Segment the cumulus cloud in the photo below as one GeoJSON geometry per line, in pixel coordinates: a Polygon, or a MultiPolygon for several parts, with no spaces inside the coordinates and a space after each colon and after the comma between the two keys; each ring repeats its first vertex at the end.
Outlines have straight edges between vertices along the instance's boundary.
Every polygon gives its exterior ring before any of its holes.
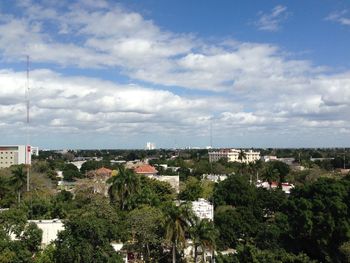
{"type": "Polygon", "coordinates": [[[257,27],[259,30],[268,31],[274,32],[279,30],[281,27],[281,23],[285,21],[287,18],[289,14],[286,6],[278,5],[277,5],[268,13],[260,12],[259,15],[259,20],[255,23],[257,27]]]}
{"type": "MultiPolygon", "coordinates": [[[[213,123],[215,135],[229,140],[236,136],[251,134],[255,138],[265,135],[275,137],[299,133],[313,134],[321,127],[325,137],[334,133],[334,128],[343,131],[349,130],[350,92],[350,72],[330,73],[324,68],[313,65],[310,61],[293,59],[277,46],[265,43],[250,43],[236,40],[209,42],[191,35],[166,31],[141,15],[105,1],[78,1],[68,7],[54,5],[55,1],[33,2],[28,0],[19,2],[24,10],[23,14],[5,14],[0,21],[0,52],[2,61],[13,62],[29,54],[34,65],[45,65],[31,72],[31,111],[32,127],[38,133],[49,133],[71,135],[94,134],[130,137],[151,134],[166,141],[181,134],[190,142],[208,135],[209,122],[213,123]],[[125,76],[128,84],[103,80],[104,76],[110,73],[125,76]],[[77,76],[68,76],[51,68],[64,72],[79,68],[77,76]],[[92,70],[99,78],[87,77],[92,70]]],[[[11,69],[1,69],[0,77],[0,135],[11,136],[10,129],[22,132],[25,119],[24,92],[25,72],[11,69]]],[[[269,15],[261,13],[260,19],[262,30],[277,30],[288,13],[286,7],[276,6],[269,15]]]]}

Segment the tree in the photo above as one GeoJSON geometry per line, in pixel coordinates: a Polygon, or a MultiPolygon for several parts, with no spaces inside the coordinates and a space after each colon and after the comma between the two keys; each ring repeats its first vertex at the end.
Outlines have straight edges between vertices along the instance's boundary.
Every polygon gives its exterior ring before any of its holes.
{"type": "Polygon", "coordinates": [[[218,233],[214,226],[213,222],[208,220],[209,219],[205,219],[201,220],[196,220],[196,223],[191,227],[190,232],[191,237],[194,245],[195,253],[195,263],[197,263],[198,252],[198,248],[200,247],[202,251],[203,262],[204,262],[205,250],[208,249],[212,251],[214,251],[216,245],[215,241],[217,237],[218,233]]]}
{"type": "Polygon", "coordinates": [[[306,255],[301,253],[297,255],[289,253],[282,249],[276,250],[260,250],[252,245],[245,245],[239,247],[237,253],[231,257],[236,260],[232,262],[249,263],[282,263],[280,262],[287,263],[315,263],[317,262],[312,260],[306,255]]]}
{"type": "Polygon", "coordinates": [[[245,164],[244,160],[246,159],[246,154],[244,150],[242,149],[241,149],[238,155],[238,159],[240,160],[240,172],[242,175],[244,170],[245,164]]]}
{"type": "Polygon", "coordinates": [[[325,178],[321,178],[314,183],[309,183],[302,187],[297,187],[290,195],[286,204],[283,208],[283,212],[288,219],[289,237],[288,242],[289,248],[299,252],[307,253],[309,256],[322,262],[342,262],[341,255],[339,248],[346,242],[350,240],[350,205],[349,201],[350,185],[350,181],[346,179],[341,180],[337,180],[325,178]]]}
{"type": "Polygon", "coordinates": [[[238,155],[238,158],[242,164],[244,162],[242,161],[246,159],[246,154],[244,150],[242,149],[241,149],[238,155]]]}
{"type": "Polygon", "coordinates": [[[4,211],[0,213],[0,228],[8,235],[14,234],[15,236],[19,237],[20,235],[23,231],[26,223],[27,223],[27,219],[25,211],[21,209],[17,208],[11,208],[8,210],[4,211]]]}
{"type": "Polygon", "coordinates": [[[42,235],[43,231],[40,229],[38,227],[35,223],[30,223],[28,224],[27,224],[22,235],[21,234],[21,239],[29,251],[34,254],[35,253],[39,251],[42,239],[42,235]]]}
{"type": "Polygon", "coordinates": [[[118,174],[108,179],[107,181],[110,185],[108,192],[110,198],[112,203],[119,201],[121,210],[124,210],[127,206],[130,200],[131,196],[139,191],[140,180],[138,176],[130,169],[125,169],[122,165],[118,170],[118,174]]]}
{"type": "Polygon", "coordinates": [[[232,248],[236,247],[240,242],[247,242],[254,237],[255,237],[260,225],[258,220],[254,214],[254,210],[249,207],[240,207],[236,208],[228,206],[223,206],[216,209],[215,217],[214,221],[219,233],[217,244],[221,249],[232,248]]]}
{"type": "Polygon", "coordinates": [[[130,197],[129,208],[141,207],[145,205],[153,206],[157,207],[161,205],[163,202],[167,202],[173,200],[176,196],[175,190],[171,186],[168,182],[162,182],[158,180],[153,178],[149,178],[145,176],[140,176],[140,181],[139,190],[130,197]]]}
{"type": "Polygon", "coordinates": [[[81,208],[74,211],[69,218],[65,220],[65,230],[59,232],[58,237],[55,242],[56,249],[54,253],[54,257],[57,263],[65,263],[82,262],[86,263],[101,262],[122,262],[121,258],[114,250],[111,245],[111,242],[117,240],[124,240],[124,239],[121,233],[125,227],[120,220],[119,216],[115,208],[111,206],[106,198],[96,195],[94,199],[89,204],[83,204],[81,208]]]}
{"type": "Polygon", "coordinates": [[[341,252],[343,262],[349,263],[350,261],[350,241],[343,243],[339,248],[340,254],[341,252]]]}
{"type": "Polygon", "coordinates": [[[12,184],[17,192],[18,198],[18,203],[20,203],[21,199],[21,194],[25,185],[27,179],[26,174],[26,173],[24,170],[24,166],[22,165],[18,165],[11,171],[12,175],[11,179],[10,180],[10,184],[12,184]]]}
{"type": "Polygon", "coordinates": [[[95,170],[101,167],[101,166],[100,162],[94,160],[90,160],[85,162],[84,162],[81,167],[80,170],[81,173],[84,174],[89,171],[94,170],[95,170]]]}
{"type": "Polygon", "coordinates": [[[267,181],[269,185],[270,190],[271,189],[272,183],[275,179],[276,181],[279,175],[278,170],[273,167],[272,165],[268,165],[265,169],[262,175],[263,179],[267,181]]]}
{"type": "Polygon", "coordinates": [[[277,170],[279,179],[279,183],[281,184],[281,183],[285,182],[285,178],[288,174],[290,171],[289,165],[280,161],[273,161],[268,164],[273,167],[271,168],[277,170]]]}
{"type": "Polygon", "coordinates": [[[52,243],[45,247],[45,249],[38,254],[37,255],[35,259],[35,263],[52,263],[56,262],[55,257],[54,258],[56,250],[53,243],[52,243]]]}
{"type": "Polygon", "coordinates": [[[74,181],[76,177],[77,178],[81,178],[82,176],[78,168],[74,165],[70,163],[67,164],[66,163],[63,169],[63,174],[64,180],[69,181],[74,181]]]}
{"type": "Polygon", "coordinates": [[[133,240],[136,240],[136,248],[145,256],[143,257],[146,262],[150,262],[151,252],[150,246],[160,244],[162,239],[161,234],[161,227],[163,226],[163,222],[162,222],[164,218],[161,211],[156,208],[148,206],[144,206],[133,210],[128,214],[128,219],[130,230],[133,240]]]}
{"type": "Polygon", "coordinates": [[[4,205],[5,202],[6,204],[5,197],[7,200],[8,195],[10,191],[9,182],[7,178],[3,176],[0,175],[0,207],[4,205]]]}
{"type": "Polygon", "coordinates": [[[177,206],[171,202],[165,209],[165,222],[166,240],[170,242],[172,246],[172,263],[176,263],[176,253],[178,249],[184,249],[186,242],[186,234],[188,233],[191,223],[195,219],[191,207],[187,203],[183,203],[177,206]]]}
{"type": "Polygon", "coordinates": [[[254,204],[256,196],[255,187],[249,184],[248,180],[244,176],[238,175],[230,175],[227,179],[218,183],[215,187],[214,194],[213,199],[214,197],[214,204],[217,206],[221,205],[244,206],[250,206],[254,204]]]}
{"type": "Polygon", "coordinates": [[[184,189],[180,192],[179,196],[180,200],[194,201],[201,197],[202,197],[203,191],[201,184],[201,183],[197,178],[193,177],[188,177],[188,179],[186,180],[184,189]]]}

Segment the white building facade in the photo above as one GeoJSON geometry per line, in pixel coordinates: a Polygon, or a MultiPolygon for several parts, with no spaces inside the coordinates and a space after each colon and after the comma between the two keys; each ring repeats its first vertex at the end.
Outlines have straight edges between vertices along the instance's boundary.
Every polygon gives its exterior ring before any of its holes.
{"type": "Polygon", "coordinates": [[[0,146],[0,168],[6,168],[11,166],[12,165],[27,164],[31,165],[31,154],[32,156],[31,146],[21,145],[8,145],[4,146],[0,146]]]}
{"type": "Polygon", "coordinates": [[[210,162],[214,162],[218,161],[223,158],[228,160],[226,161],[231,162],[242,162],[246,163],[255,162],[260,159],[260,152],[251,150],[247,151],[244,150],[245,158],[244,157],[242,161],[239,157],[241,150],[235,149],[222,149],[220,150],[215,151],[211,151],[207,154],[209,154],[209,160],[210,162]]]}
{"type": "Polygon", "coordinates": [[[193,201],[192,204],[192,209],[195,214],[200,220],[205,219],[207,219],[213,221],[214,217],[214,206],[208,201],[205,199],[201,198],[196,201],[193,201]]]}
{"type": "Polygon", "coordinates": [[[155,143],[151,142],[147,142],[146,144],[146,148],[145,146],[146,150],[152,150],[156,149],[156,147],[155,143]]]}
{"type": "Polygon", "coordinates": [[[58,219],[54,219],[52,220],[28,220],[29,223],[35,223],[38,227],[40,229],[43,231],[42,236],[42,240],[41,244],[43,248],[44,247],[51,243],[53,241],[57,239],[58,235],[59,232],[65,230],[64,225],[62,221],[58,219]]]}

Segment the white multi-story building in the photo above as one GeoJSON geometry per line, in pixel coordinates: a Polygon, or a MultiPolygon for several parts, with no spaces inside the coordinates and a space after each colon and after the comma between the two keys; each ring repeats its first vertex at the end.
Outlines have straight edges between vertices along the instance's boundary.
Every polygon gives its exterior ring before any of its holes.
{"type": "MultiPolygon", "coordinates": [[[[241,160],[239,157],[241,150],[235,149],[222,149],[220,150],[214,151],[210,151],[209,154],[209,161],[211,162],[215,162],[223,158],[227,159],[228,162],[241,162],[241,160]]],[[[255,162],[260,159],[260,152],[255,151],[251,150],[247,151],[244,150],[245,158],[243,158],[242,162],[246,163],[255,162]]]]}
{"type": "Polygon", "coordinates": [[[146,150],[152,150],[156,149],[156,147],[155,143],[149,142],[147,142],[146,145],[146,150]]]}
{"type": "Polygon", "coordinates": [[[193,211],[199,219],[208,219],[212,221],[214,218],[214,206],[208,201],[202,198],[201,198],[196,201],[193,201],[192,203],[192,207],[193,211]]]}
{"type": "Polygon", "coordinates": [[[9,145],[5,146],[0,146],[0,168],[6,168],[12,166],[10,165],[27,164],[31,165],[31,154],[32,156],[31,146],[21,145],[9,145]]]}

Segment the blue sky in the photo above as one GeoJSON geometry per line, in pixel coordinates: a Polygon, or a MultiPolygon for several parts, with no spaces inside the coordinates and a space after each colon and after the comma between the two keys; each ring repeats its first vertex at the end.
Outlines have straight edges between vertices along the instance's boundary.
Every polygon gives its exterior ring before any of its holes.
{"type": "Polygon", "coordinates": [[[200,0],[98,1],[88,0],[64,1],[4,0],[0,5],[0,144],[17,144],[25,142],[25,106],[24,102],[25,74],[25,55],[29,54],[31,63],[30,80],[31,112],[30,139],[32,144],[45,148],[143,148],[147,141],[155,142],[159,147],[205,146],[209,144],[210,124],[213,128],[213,145],[219,147],[350,147],[350,141],[350,51],[350,2],[332,0],[283,1],[228,1],[200,0]]]}

